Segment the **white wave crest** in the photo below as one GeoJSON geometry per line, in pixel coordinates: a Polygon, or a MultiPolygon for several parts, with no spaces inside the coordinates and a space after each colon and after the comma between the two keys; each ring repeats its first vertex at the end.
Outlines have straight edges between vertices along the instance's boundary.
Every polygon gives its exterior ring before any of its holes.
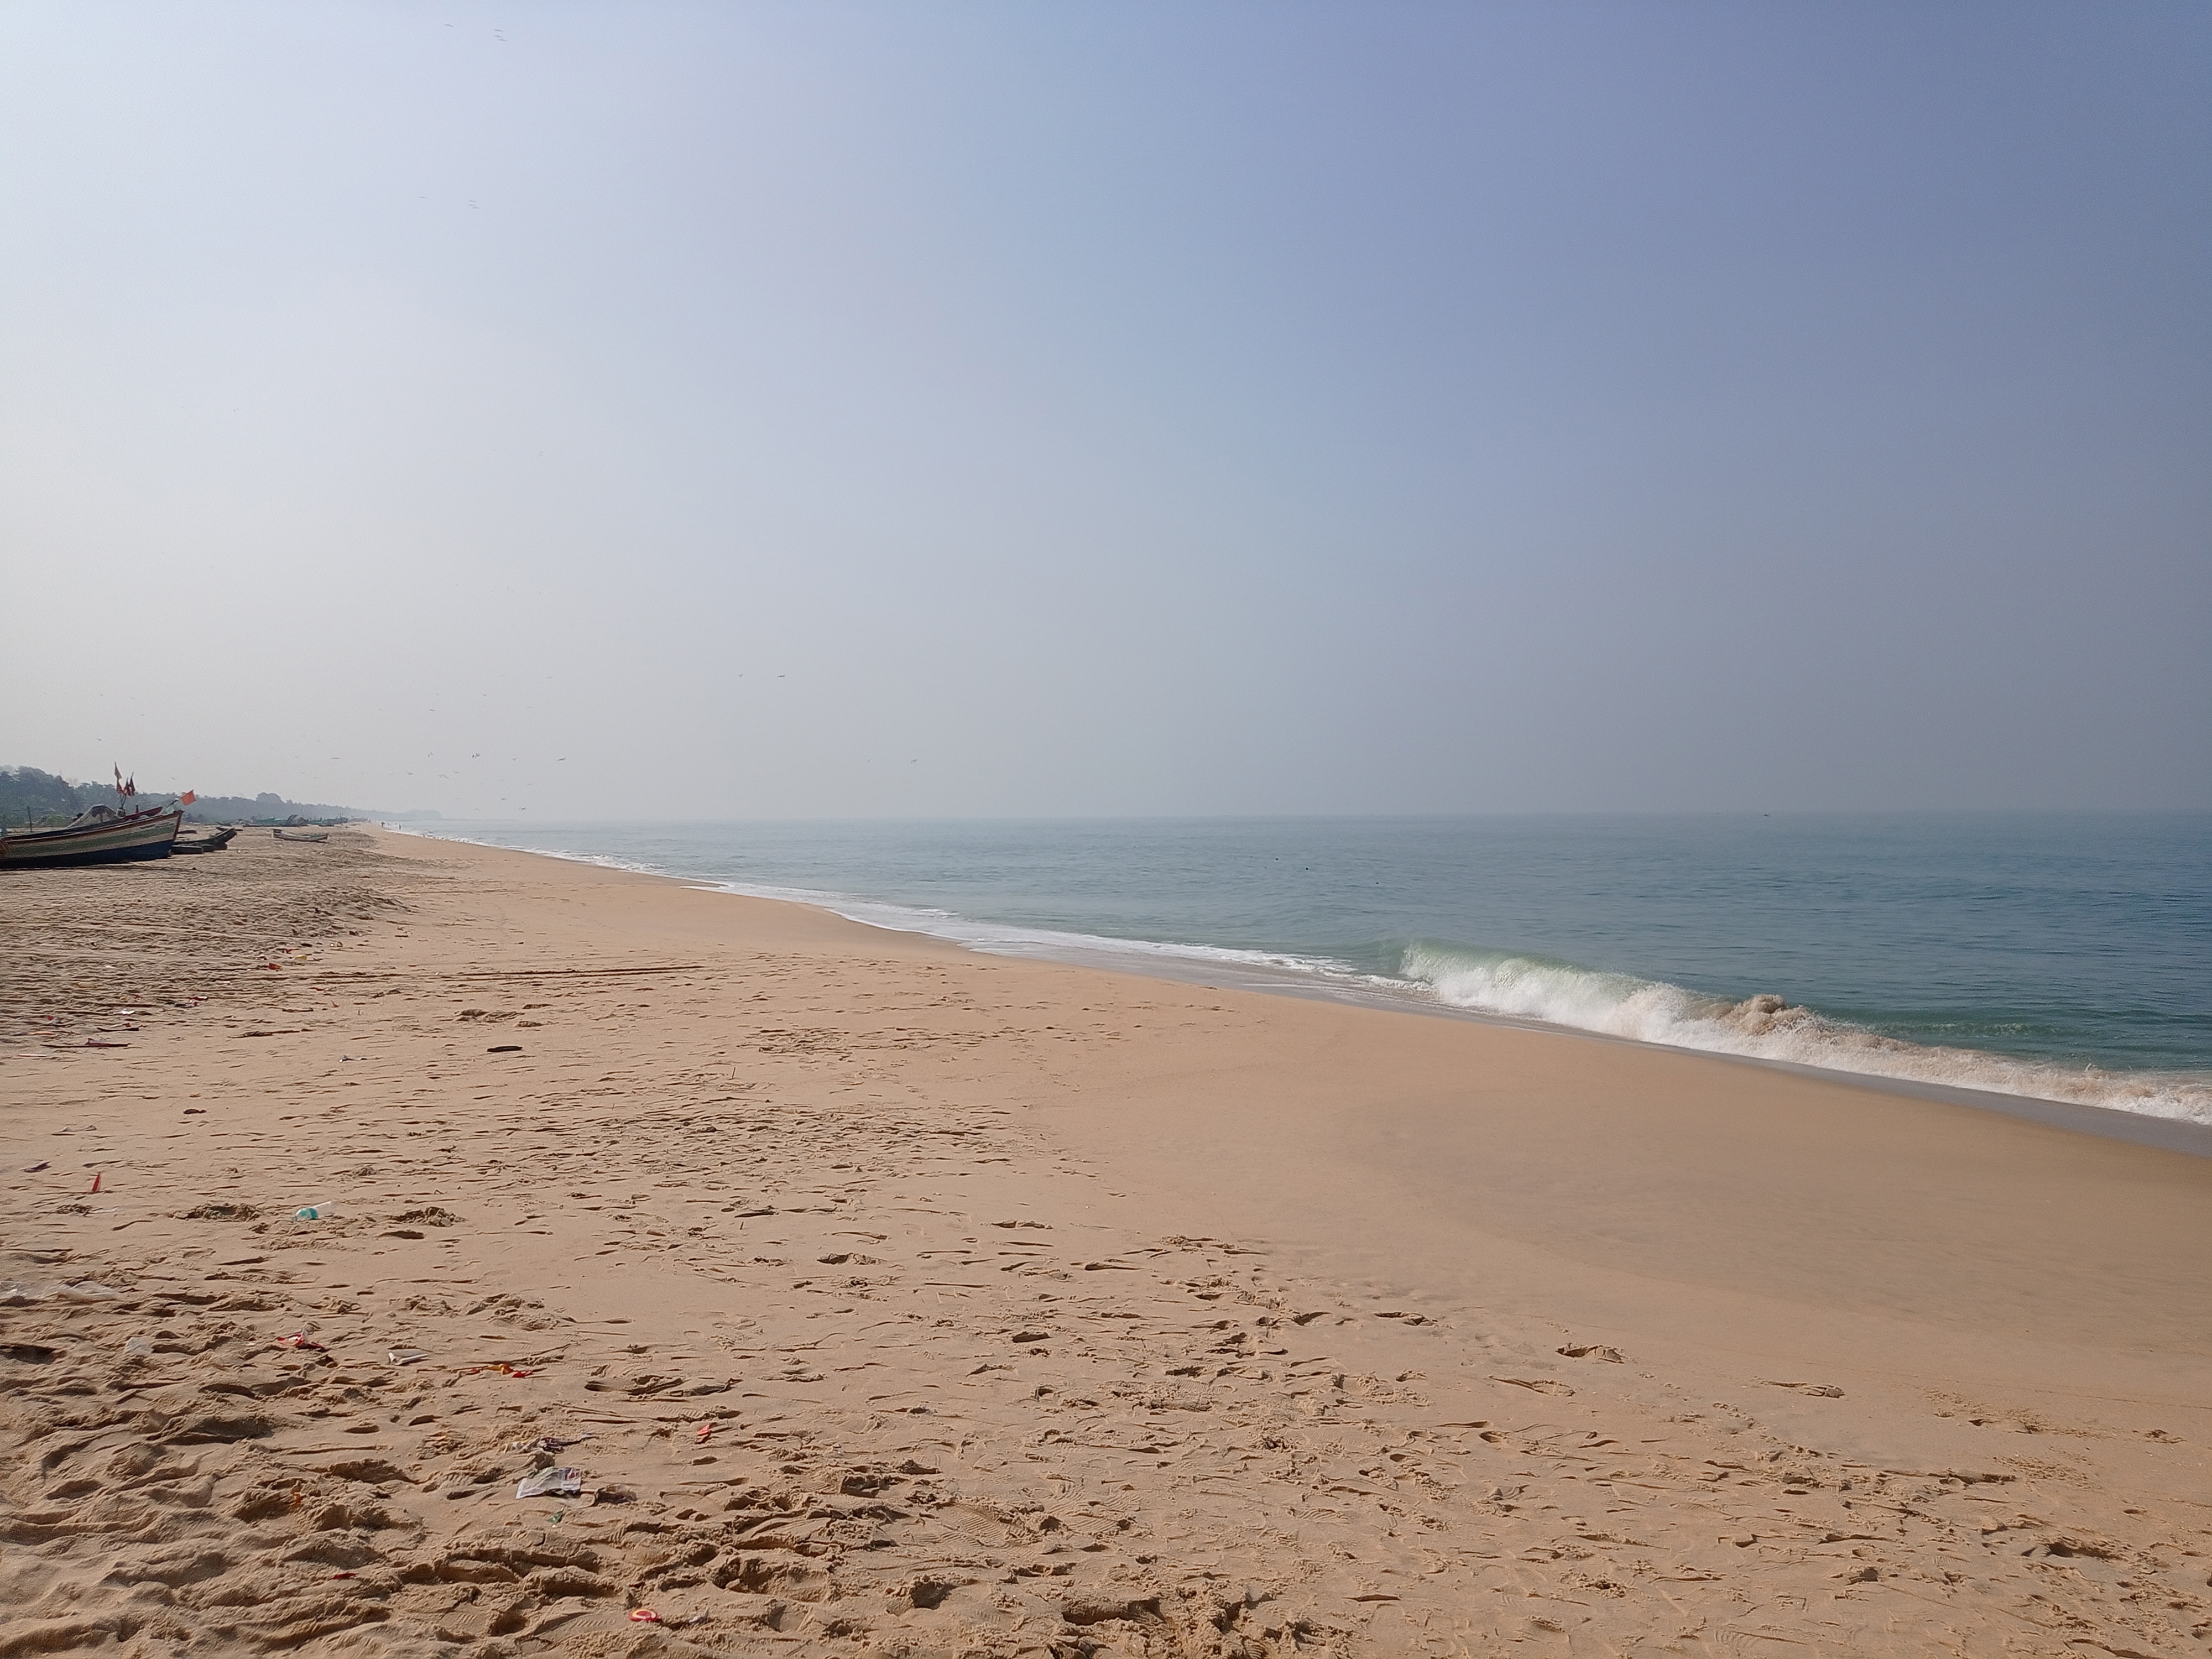
{"type": "Polygon", "coordinates": [[[987,954],[1055,960],[1181,978],[1176,968],[1242,971],[1231,982],[1260,991],[1307,987],[1330,996],[1431,1003],[1474,1013],[1500,1015],[1637,1041],[1912,1081],[2123,1110],[2212,1126],[2212,1084],[2202,1073],[2114,1073],[1887,1038],[1765,994],[1733,1003],[1668,983],[1522,955],[1419,943],[1406,948],[1398,976],[1368,973],[1328,956],[1127,938],[983,921],[938,908],[863,899],[835,891],[739,881],[614,856],[482,839],[450,830],[390,823],[386,827],[430,839],[508,848],[571,861],[680,879],[714,891],[811,905],[872,927],[934,936],[987,954]]]}
{"type": "Polygon", "coordinates": [[[1522,956],[1417,945],[1406,951],[1401,973],[1449,1007],[1511,1016],[1638,1041],[1897,1079],[2113,1109],[2212,1125],[2212,1085],[2200,1077],[2156,1073],[2120,1074],[1966,1049],[1911,1043],[1844,1024],[1768,993],[1732,1003],[1668,983],[1522,956]]]}

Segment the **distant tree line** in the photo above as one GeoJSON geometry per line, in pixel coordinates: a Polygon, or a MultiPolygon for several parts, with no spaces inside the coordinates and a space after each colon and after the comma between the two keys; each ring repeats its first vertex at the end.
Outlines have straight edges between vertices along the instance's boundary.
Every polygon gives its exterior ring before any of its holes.
{"type": "MultiPolygon", "coordinates": [[[[32,766],[0,768],[0,823],[9,827],[61,823],[97,805],[120,811],[122,799],[112,782],[73,782],[32,766]]],[[[187,821],[221,823],[296,817],[313,819],[400,816],[325,804],[293,802],[265,792],[252,798],[198,795],[185,814],[187,821]]],[[[141,807],[173,802],[178,793],[142,790],[136,799],[141,807]]]]}

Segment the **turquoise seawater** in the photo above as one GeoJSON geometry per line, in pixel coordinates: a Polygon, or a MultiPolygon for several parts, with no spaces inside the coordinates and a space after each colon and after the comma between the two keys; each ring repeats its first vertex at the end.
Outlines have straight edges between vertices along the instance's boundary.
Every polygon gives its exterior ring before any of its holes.
{"type": "Polygon", "coordinates": [[[1290,986],[1344,989],[1682,1046],[2212,1121],[2212,814],[1620,817],[690,823],[436,823],[431,832],[684,877],[742,892],[805,899],[877,924],[940,934],[985,951],[1063,957],[1182,974],[1209,963],[1290,986]]]}

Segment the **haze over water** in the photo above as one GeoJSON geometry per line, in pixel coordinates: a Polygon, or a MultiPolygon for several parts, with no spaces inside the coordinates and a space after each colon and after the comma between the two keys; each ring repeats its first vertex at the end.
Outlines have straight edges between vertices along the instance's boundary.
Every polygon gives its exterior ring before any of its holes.
{"type": "Polygon", "coordinates": [[[0,10],[0,704],[10,719],[0,765],[478,819],[712,819],[744,830],[574,830],[574,851],[872,905],[1000,949],[1258,953],[1292,976],[1620,1033],[2185,1109],[2204,1066],[2203,814],[2212,809],[2212,9],[1741,4],[920,6],[231,7],[21,1],[0,10]],[[1759,812],[2195,812],[2191,818],[1793,819],[1759,812]],[[1743,818],[1398,818],[1382,814],[1723,812],[1743,818]],[[914,821],[779,830],[769,819],[914,821]]]}
{"type": "Polygon", "coordinates": [[[2212,807],[2212,7],[1999,3],[1160,4],[329,5],[13,3],[0,8],[0,763],[171,787],[480,817],[889,818],[2212,807]]]}
{"type": "Polygon", "coordinates": [[[438,831],[699,879],[757,894],[808,899],[867,921],[939,934],[985,951],[1113,961],[1140,970],[1208,961],[1646,1041],[2212,1121],[2212,814],[2138,813],[1414,818],[649,825],[466,823],[438,831]]]}

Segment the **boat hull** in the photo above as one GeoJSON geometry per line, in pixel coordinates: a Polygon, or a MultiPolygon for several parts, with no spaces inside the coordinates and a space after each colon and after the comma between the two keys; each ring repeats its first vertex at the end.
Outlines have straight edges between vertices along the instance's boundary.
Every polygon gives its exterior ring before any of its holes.
{"type": "Polygon", "coordinates": [[[169,857],[182,817],[182,810],[170,810],[56,830],[0,834],[0,869],[22,869],[127,862],[169,857]]]}
{"type": "Polygon", "coordinates": [[[236,828],[227,826],[209,834],[189,836],[179,835],[172,845],[172,853],[176,855],[204,854],[223,850],[238,832],[236,828]]]}

